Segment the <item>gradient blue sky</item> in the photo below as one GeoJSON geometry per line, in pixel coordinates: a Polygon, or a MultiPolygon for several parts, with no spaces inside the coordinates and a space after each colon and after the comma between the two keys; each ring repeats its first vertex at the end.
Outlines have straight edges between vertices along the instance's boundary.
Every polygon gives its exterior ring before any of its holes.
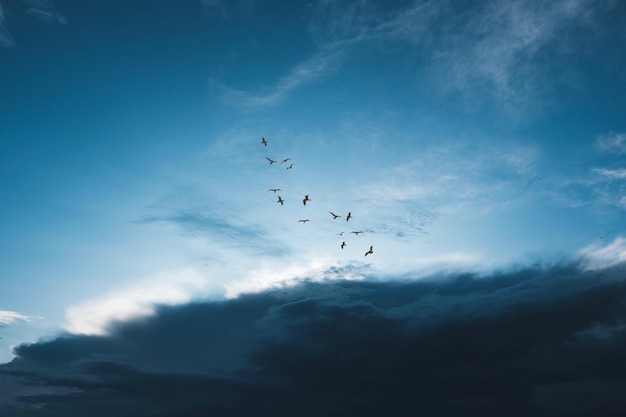
{"type": "Polygon", "coordinates": [[[592,269],[626,260],[624,229],[626,202],[626,3],[618,1],[564,0],[547,1],[298,1],[210,0],[92,1],[0,0],[0,363],[12,359],[11,346],[64,332],[102,335],[110,322],[153,313],[154,304],[183,304],[193,300],[219,299],[303,280],[360,279],[369,274],[417,279],[440,270],[482,271],[583,257],[592,269]],[[265,157],[293,162],[291,171],[280,164],[269,165],[265,157]],[[336,232],[363,230],[362,236],[338,237],[336,232]],[[285,206],[278,205],[272,187],[281,188],[285,206]],[[333,220],[327,211],[355,218],[333,220]],[[312,200],[305,208],[300,201],[308,193],[312,200]],[[362,256],[374,244],[374,255],[362,256]]]}

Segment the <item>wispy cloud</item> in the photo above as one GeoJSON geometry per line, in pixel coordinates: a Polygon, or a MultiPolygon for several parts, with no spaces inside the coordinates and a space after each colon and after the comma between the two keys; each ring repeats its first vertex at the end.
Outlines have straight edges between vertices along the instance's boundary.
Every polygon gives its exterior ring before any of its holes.
{"type": "Polygon", "coordinates": [[[147,215],[140,219],[139,223],[165,222],[177,225],[185,234],[195,237],[202,237],[212,240],[218,240],[225,244],[242,249],[246,249],[253,252],[268,255],[284,254],[288,249],[279,241],[273,238],[258,224],[247,223],[240,219],[244,218],[241,213],[226,218],[228,212],[232,214],[237,210],[231,208],[222,210],[220,214],[213,210],[205,210],[183,209],[171,214],[157,215],[147,215]],[[239,219],[239,221],[232,220],[239,219]]]}
{"type": "Polygon", "coordinates": [[[596,173],[610,180],[615,180],[626,179],[626,169],[609,169],[599,168],[595,168],[591,170],[593,171],[592,172],[596,173]]]}
{"type": "MultiPolygon", "coordinates": [[[[66,24],[67,20],[64,16],[55,9],[54,2],[51,0],[22,0],[26,8],[26,14],[30,15],[41,21],[49,24],[53,23],[66,24]]],[[[5,9],[0,1],[0,46],[7,48],[14,46],[15,42],[9,32],[6,22],[5,9]]]]}
{"type": "Polygon", "coordinates": [[[0,46],[6,47],[10,47],[14,44],[13,40],[8,31],[6,24],[6,19],[4,9],[2,3],[0,3],[0,46]]]}
{"type": "Polygon", "coordinates": [[[67,18],[61,14],[55,9],[53,0],[25,0],[25,4],[27,5],[27,13],[32,15],[36,18],[41,20],[47,23],[52,23],[67,24],[67,18]]]}
{"type": "Polygon", "coordinates": [[[618,133],[612,132],[605,135],[601,135],[596,138],[596,147],[599,151],[612,154],[617,154],[619,155],[626,154],[626,133],[618,133]]]}
{"type": "Polygon", "coordinates": [[[226,86],[214,79],[209,80],[210,85],[222,94],[223,98],[229,103],[247,106],[258,106],[273,105],[279,102],[289,93],[298,87],[311,81],[326,75],[336,69],[343,52],[342,48],[335,49],[330,48],[321,51],[305,61],[297,65],[285,76],[279,80],[276,84],[269,88],[264,92],[254,93],[233,89],[226,86]]]}
{"type": "Polygon", "coordinates": [[[525,111],[540,98],[546,100],[545,94],[554,80],[549,82],[548,70],[535,58],[548,46],[565,55],[573,50],[558,33],[572,25],[585,26],[593,17],[594,2],[587,0],[559,0],[547,3],[533,0],[517,2],[482,1],[471,5],[449,2],[412,1],[409,5],[382,10],[377,3],[368,0],[339,2],[317,1],[310,23],[311,37],[318,48],[311,57],[293,67],[274,85],[258,92],[229,89],[213,79],[212,84],[220,88],[227,99],[234,103],[256,106],[276,104],[295,88],[333,73],[346,59],[351,48],[366,42],[389,42],[404,40],[418,53],[426,53],[429,58],[425,61],[432,70],[431,74],[442,92],[460,92],[468,98],[489,97],[508,107],[512,113],[525,111]]]}
{"type": "Polygon", "coordinates": [[[6,311],[0,310],[0,326],[4,325],[8,325],[13,323],[17,321],[24,321],[28,322],[33,318],[13,311],[6,311]]]}
{"type": "Polygon", "coordinates": [[[409,202],[426,208],[429,220],[442,213],[450,214],[461,211],[466,212],[489,212],[497,207],[506,206],[525,197],[522,192],[530,179],[534,177],[540,158],[540,153],[533,147],[510,144],[506,146],[483,145],[458,141],[452,145],[430,147],[421,152],[419,156],[404,164],[395,167],[384,175],[381,180],[367,184],[363,188],[363,194],[371,196],[374,205],[395,206],[409,202]]]}

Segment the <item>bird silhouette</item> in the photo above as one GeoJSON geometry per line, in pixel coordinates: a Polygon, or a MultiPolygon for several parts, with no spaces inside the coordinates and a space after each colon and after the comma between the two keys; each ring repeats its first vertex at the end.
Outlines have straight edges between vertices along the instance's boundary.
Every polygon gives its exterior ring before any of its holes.
{"type": "Polygon", "coordinates": [[[291,164],[287,167],[285,168],[288,169],[292,169],[294,165],[293,163],[291,164]]]}
{"type": "Polygon", "coordinates": [[[352,231],[349,233],[354,234],[358,236],[359,234],[363,234],[363,232],[361,231],[352,231]]]}
{"type": "Polygon", "coordinates": [[[352,218],[351,212],[349,212],[346,218],[346,221],[349,221],[350,218],[352,218]]]}
{"type": "Polygon", "coordinates": [[[265,158],[269,161],[269,163],[270,165],[277,162],[276,160],[273,160],[268,157],[265,158]]]}
{"type": "Polygon", "coordinates": [[[285,163],[291,159],[292,158],[287,158],[283,159],[280,163],[282,164],[285,163]]]}
{"type": "Polygon", "coordinates": [[[303,224],[311,220],[309,219],[302,219],[298,220],[298,222],[302,222],[303,224]]]}
{"type": "Polygon", "coordinates": [[[282,196],[278,196],[278,198],[277,202],[281,204],[281,206],[284,204],[284,200],[280,197],[282,196]]]}
{"type": "Polygon", "coordinates": [[[341,245],[341,249],[343,250],[345,246],[347,246],[346,242],[344,240],[341,245]]]}
{"type": "Polygon", "coordinates": [[[339,236],[344,236],[342,235],[346,232],[343,231],[336,234],[339,236]]]}
{"type": "Polygon", "coordinates": [[[366,252],[364,256],[367,256],[369,254],[373,254],[373,246],[374,245],[370,246],[369,250],[366,252]]]}
{"type": "Polygon", "coordinates": [[[309,195],[305,195],[304,200],[303,198],[303,203],[306,207],[306,202],[309,201],[311,201],[309,197],[309,195]]]}
{"type": "Polygon", "coordinates": [[[333,217],[333,219],[338,219],[336,218],[343,217],[338,215],[337,215],[332,212],[329,211],[329,212],[333,217]]]}
{"type": "Polygon", "coordinates": [[[263,137],[261,137],[261,143],[265,146],[267,146],[267,142],[265,138],[263,137]]]}
{"type": "Polygon", "coordinates": [[[279,191],[283,191],[281,189],[277,188],[271,188],[267,190],[268,192],[271,191],[275,193],[279,191]]]}

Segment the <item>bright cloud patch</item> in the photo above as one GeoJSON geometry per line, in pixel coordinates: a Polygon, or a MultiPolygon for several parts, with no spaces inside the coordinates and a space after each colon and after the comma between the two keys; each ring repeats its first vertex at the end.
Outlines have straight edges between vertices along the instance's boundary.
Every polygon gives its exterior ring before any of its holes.
{"type": "Polygon", "coordinates": [[[587,262],[588,266],[592,269],[607,267],[617,264],[626,260],[626,238],[618,237],[611,243],[604,246],[593,244],[586,247],[580,253],[587,262]]]}
{"type": "Polygon", "coordinates": [[[66,309],[66,319],[65,330],[75,334],[98,335],[106,334],[109,326],[116,322],[129,320],[135,318],[153,315],[155,304],[168,305],[177,305],[186,303],[194,299],[196,295],[206,289],[208,285],[208,280],[198,272],[192,269],[163,273],[151,278],[134,283],[123,290],[110,293],[100,298],[89,300],[77,305],[71,306],[66,309]]]}
{"type": "Polygon", "coordinates": [[[0,325],[6,325],[11,324],[16,321],[30,321],[30,317],[21,314],[13,311],[4,311],[0,310],[0,325]]]}

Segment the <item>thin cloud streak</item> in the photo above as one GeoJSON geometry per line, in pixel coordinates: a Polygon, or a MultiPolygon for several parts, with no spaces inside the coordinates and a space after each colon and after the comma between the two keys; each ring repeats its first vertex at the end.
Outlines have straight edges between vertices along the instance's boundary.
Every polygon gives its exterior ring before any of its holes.
{"type": "Polygon", "coordinates": [[[610,169],[596,168],[591,170],[594,172],[610,180],[617,180],[626,179],[626,169],[610,169]]]}
{"type": "Polygon", "coordinates": [[[8,48],[14,45],[14,42],[8,31],[6,24],[6,21],[4,9],[1,2],[0,4],[0,46],[8,48]]]}
{"type": "Polygon", "coordinates": [[[29,322],[33,317],[28,316],[12,311],[0,310],[0,326],[9,325],[17,321],[22,321],[29,322]]]}
{"type": "Polygon", "coordinates": [[[310,23],[311,36],[319,49],[308,59],[292,68],[289,73],[264,93],[255,93],[228,88],[215,80],[210,81],[211,85],[222,91],[224,98],[232,103],[247,106],[275,105],[296,88],[329,75],[345,61],[351,47],[364,42],[408,40],[415,48],[433,52],[435,59],[427,65],[440,90],[445,93],[459,92],[469,99],[479,93],[487,92],[493,99],[509,108],[510,114],[518,116],[526,112],[541,99],[546,102],[550,84],[535,56],[545,47],[555,47],[558,53],[565,54],[572,48],[556,35],[569,25],[590,26],[589,21],[593,21],[593,2],[586,0],[567,1],[561,0],[545,4],[532,0],[522,2],[508,3],[485,1],[463,10],[450,10],[460,5],[449,2],[436,3],[419,1],[391,12],[381,12],[372,1],[343,3],[319,2],[310,23]],[[437,38],[431,34],[435,27],[445,29],[437,38]],[[454,14],[455,18],[450,22],[449,17],[454,14]]]}

